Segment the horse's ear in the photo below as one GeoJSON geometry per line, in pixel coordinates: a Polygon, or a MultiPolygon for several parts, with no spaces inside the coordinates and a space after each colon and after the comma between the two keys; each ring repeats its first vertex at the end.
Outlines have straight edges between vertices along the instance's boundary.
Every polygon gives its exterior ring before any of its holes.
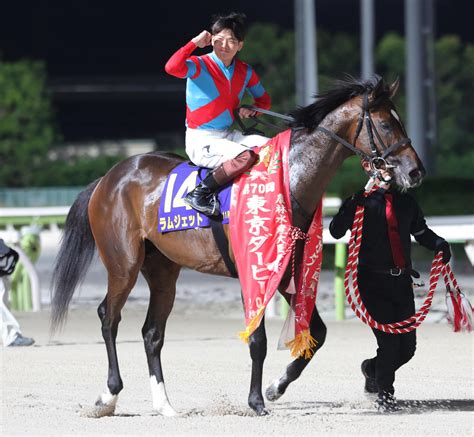
{"type": "Polygon", "coordinates": [[[390,98],[393,98],[399,89],[400,81],[399,77],[397,77],[394,82],[390,85],[389,90],[390,98]]]}
{"type": "Polygon", "coordinates": [[[377,83],[373,89],[372,94],[373,99],[375,99],[383,93],[385,86],[383,78],[379,77],[379,79],[377,83]]]}

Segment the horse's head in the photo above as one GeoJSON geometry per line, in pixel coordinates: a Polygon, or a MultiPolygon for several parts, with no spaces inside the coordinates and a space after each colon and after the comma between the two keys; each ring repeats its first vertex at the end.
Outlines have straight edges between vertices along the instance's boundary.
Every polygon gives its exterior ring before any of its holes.
{"type": "Polygon", "coordinates": [[[362,158],[370,163],[370,174],[375,175],[380,174],[383,169],[385,175],[389,174],[398,185],[404,189],[412,188],[420,184],[425,173],[425,170],[416,152],[412,146],[402,122],[391,99],[395,94],[399,85],[398,80],[388,87],[381,78],[376,78],[372,86],[367,81],[368,88],[365,93],[353,98],[353,104],[357,105],[358,116],[354,117],[353,121],[349,129],[349,137],[362,158]]]}

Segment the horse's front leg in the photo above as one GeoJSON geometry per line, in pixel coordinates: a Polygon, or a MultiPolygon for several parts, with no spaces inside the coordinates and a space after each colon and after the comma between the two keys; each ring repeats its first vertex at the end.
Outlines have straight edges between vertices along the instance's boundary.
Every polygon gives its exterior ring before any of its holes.
{"type": "MultiPolygon", "coordinates": [[[[267,389],[265,393],[266,397],[269,401],[275,401],[281,397],[285,392],[290,383],[296,380],[301,374],[304,369],[310,362],[311,358],[307,359],[303,357],[299,357],[289,364],[281,377],[273,382],[267,389]]],[[[321,348],[325,341],[327,329],[316,308],[314,309],[310,324],[310,331],[313,338],[317,341],[317,345],[312,350],[312,356],[321,348]]]]}
{"type": "Polygon", "coordinates": [[[262,380],[263,366],[267,351],[267,341],[264,321],[264,317],[259,326],[252,334],[249,338],[249,344],[250,354],[252,361],[252,372],[249,396],[248,401],[249,406],[259,415],[265,415],[269,413],[265,408],[264,399],[262,393],[262,380]]]}

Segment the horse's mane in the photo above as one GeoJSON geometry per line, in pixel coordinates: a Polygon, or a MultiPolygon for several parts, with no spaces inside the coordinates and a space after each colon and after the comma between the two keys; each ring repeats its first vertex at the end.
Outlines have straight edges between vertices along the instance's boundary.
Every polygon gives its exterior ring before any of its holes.
{"type": "Polygon", "coordinates": [[[326,116],[329,113],[347,101],[356,96],[362,95],[366,93],[373,93],[368,107],[375,107],[385,100],[390,98],[390,91],[389,87],[380,76],[374,75],[371,79],[364,81],[348,75],[344,79],[334,81],[334,87],[326,92],[315,96],[316,101],[308,106],[296,108],[291,114],[295,120],[292,124],[293,127],[305,127],[311,131],[315,129],[326,116]]]}

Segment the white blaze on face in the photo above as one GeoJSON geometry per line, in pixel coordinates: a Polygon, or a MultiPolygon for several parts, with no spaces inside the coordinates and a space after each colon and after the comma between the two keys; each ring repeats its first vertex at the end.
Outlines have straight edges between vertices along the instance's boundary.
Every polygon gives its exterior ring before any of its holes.
{"type": "Polygon", "coordinates": [[[401,120],[397,112],[393,109],[391,109],[391,113],[392,115],[400,124],[401,126],[401,120]]]}
{"type": "Polygon", "coordinates": [[[105,405],[115,406],[117,402],[118,396],[119,395],[115,395],[111,394],[110,390],[107,388],[100,396],[100,401],[105,405]]]}
{"type": "Polygon", "coordinates": [[[150,382],[153,402],[153,408],[160,414],[164,416],[173,416],[177,414],[175,410],[171,406],[168,399],[164,383],[162,382],[158,383],[156,378],[153,374],[150,378],[150,382]]]}

